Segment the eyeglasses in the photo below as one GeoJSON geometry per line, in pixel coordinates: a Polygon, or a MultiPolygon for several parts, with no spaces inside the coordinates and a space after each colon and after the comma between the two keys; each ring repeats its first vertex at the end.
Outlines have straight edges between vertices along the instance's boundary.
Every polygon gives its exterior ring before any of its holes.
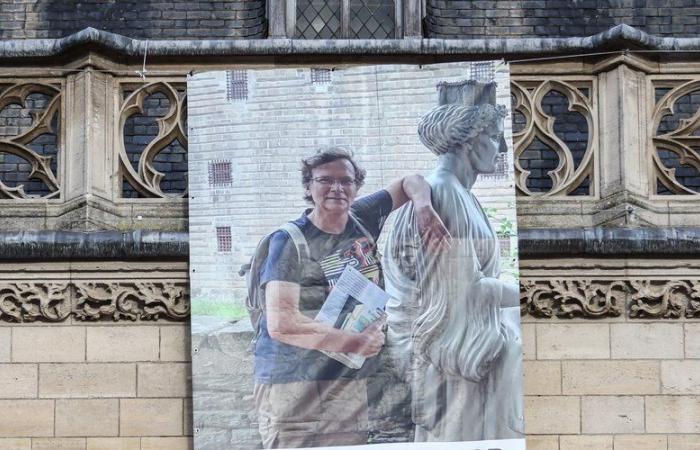
{"type": "Polygon", "coordinates": [[[337,184],[344,188],[348,188],[355,185],[356,181],[352,178],[348,177],[345,177],[337,179],[332,177],[327,176],[313,178],[313,180],[323,186],[331,187],[337,184]]]}

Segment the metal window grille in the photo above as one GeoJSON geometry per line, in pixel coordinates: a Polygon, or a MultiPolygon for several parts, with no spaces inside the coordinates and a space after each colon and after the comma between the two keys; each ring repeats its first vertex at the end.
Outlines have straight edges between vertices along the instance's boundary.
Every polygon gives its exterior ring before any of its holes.
{"type": "Polygon", "coordinates": [[[231,186],[232,182],[231,169],[231,161],[210,161],[208,165],[209,183],[210,187],[220,187],[231,186]]]}
{"type": "Polygon", "coordinates": [[[234,100],[246,100],[248,97],[248,89],[247,70],[233,70],[227,72],[227,98],[229,101],[234,100]]]}
{"type": "Polygon", "coordinates": [[[311,68],[311,80],[313,84],[326,84],[331,83],[331,69],[315,68],[311,68]]]}
{"type": "Polygon", "coordinates": [[[480,62],[471,64],[471,78],[478,81],[489,82],[494,81],[495,77],[495,69],[493,61],[487,62],[480,62]]]}
{"type": "Polygon", "coordinates": [[[509,175],[509,161],[506,153],[500,153],[497,158],[496,166],[496,170],[492,173],[488,174],[482,174],[481,177],[486,180],[501,180],[508,179],[509,175]]]}
{"type": "Polygon", "coordinates": [[[228,226],[223,227],[216,227],[217,245],[218,252],[231,252],[232,248],[231,228],[228,226]]]}
{"type": "Polygon", "coordinates": [[[500,254],[501,257],[510,257],[511,255],[511,241],[510,236],[503,235],[499,235],[498,238],[499,242],[500,254]]]}

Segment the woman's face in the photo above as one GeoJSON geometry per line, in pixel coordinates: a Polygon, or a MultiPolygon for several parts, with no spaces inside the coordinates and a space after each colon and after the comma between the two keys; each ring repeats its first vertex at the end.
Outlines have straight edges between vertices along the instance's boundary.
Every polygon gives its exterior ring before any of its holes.
{"type": "Polygon", "coordinates": [[[356,183],[354,169],[351,163],[345,159],[339,159],[334,161],[324,164],[312,169],[312,179],[309,185],[309,192],[313,200],[315,208],[319,213],[336,214],[348,212],[354,200],[358,190],[356,183]]]}
{"type": "Polygon", "coordinates": [[[499,120],[496,125],[486,129],[472,141],[472,149],[468,153],[468,157],[471,163],[472,168],[478,173],[492,173],[496,171],[497,165],[497,161],[501,146],[500,145],[503,132],[503,121],[499,120]]]}

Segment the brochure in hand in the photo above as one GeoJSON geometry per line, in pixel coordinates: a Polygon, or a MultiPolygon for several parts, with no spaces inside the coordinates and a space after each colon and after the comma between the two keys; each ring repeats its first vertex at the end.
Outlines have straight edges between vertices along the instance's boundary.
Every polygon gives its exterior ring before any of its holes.
{"type": "MultiPolygon", "coordinates": [[[[348,265],[341,274],[315,319],[336,328],[358,333],[363,331],[366,327],[385,314],[384,310],[387,302],[390,298],[388,294],[361,274],[358,270],[348,265]]],[[[366,358],[362,355],[351,353],[328,352],[324,351],[323,353],[353,369],[361,368],[366,358]]]]}

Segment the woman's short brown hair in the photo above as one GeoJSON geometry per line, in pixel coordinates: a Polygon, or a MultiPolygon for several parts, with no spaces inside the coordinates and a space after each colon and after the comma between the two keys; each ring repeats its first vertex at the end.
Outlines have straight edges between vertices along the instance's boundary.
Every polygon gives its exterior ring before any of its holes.
{"type": "Polygon", "coordinates": [[[304,199],[310,203],[314,202],[308,190],[313,177],[312,170],[321,165],[342,159],[349,161],[354,170],[355,183],[358,188],[362,186],[367,172],[363,169],[354,161],[352,152],[342,147],[330,147],[318,150],[314,155],[307,158],[302,159],[302,184],[305,190],[304,199]]]}

